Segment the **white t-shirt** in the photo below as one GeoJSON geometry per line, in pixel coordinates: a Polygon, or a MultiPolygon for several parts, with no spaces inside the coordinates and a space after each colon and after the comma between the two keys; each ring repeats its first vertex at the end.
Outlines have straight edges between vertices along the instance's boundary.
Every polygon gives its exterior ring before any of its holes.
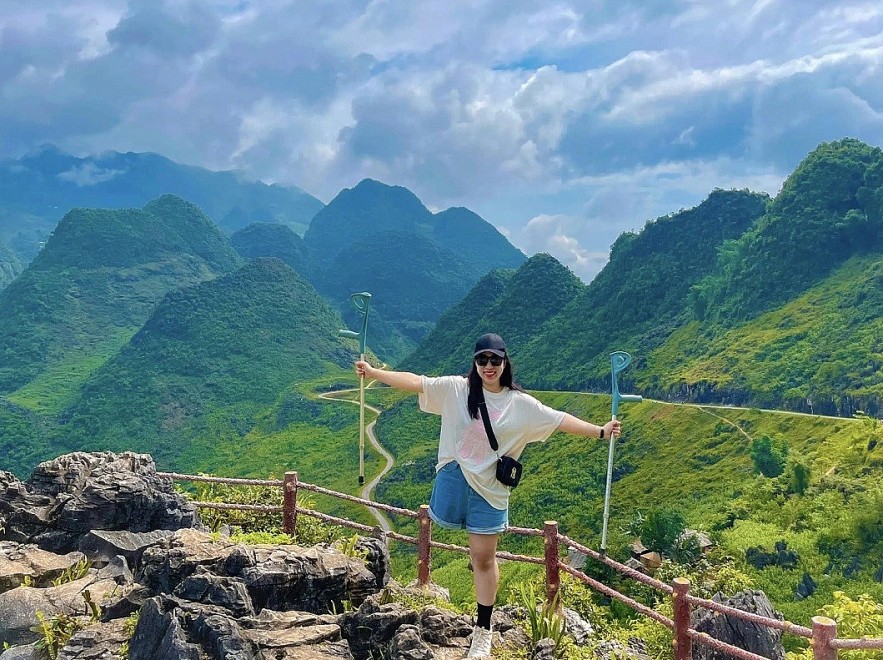
{"type": "Polygon", "coordinates": [[[420,409],[426,412],[441,415],[441,429],[436,471],[451,461],[459,463],[468,484],[493,507],[502,510],[507,508],[510,489],[495,478],[497,457],[505,455],[518,459],[527,444],[533,442],[544,442],[559,426],[565,413],[548,407],[527,393],[504,387],[501,393],[484,391],[489,416],[499,447],[497,454],[492,450],[480,414],[477,419],[470,418],[467,407],[468,391],[468,379],[462,376],[429,377],[422,376],[422,392],[418,398],[420,409]]]}

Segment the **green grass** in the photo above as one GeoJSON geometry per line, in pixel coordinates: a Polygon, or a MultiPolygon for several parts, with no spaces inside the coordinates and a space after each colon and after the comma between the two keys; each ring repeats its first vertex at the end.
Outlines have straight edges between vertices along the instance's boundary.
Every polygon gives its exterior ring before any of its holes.
{"type": "Polygon", "coordinates": [[[113,332],[86,354],[75,352],[66,354],[62,360],[52,364],[24,386],[6,396],[9,401],[39,413],[50,415],[56,415],[75,400],[82,386],[92,373],[100,367],[128,342],[138,328],[124,328],[113,332]]]}

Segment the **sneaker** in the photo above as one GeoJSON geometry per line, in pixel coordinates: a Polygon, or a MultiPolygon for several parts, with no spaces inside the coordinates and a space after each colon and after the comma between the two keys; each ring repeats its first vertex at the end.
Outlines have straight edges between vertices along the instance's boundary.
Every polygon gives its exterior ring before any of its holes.
{"type": "Polygon", "coordinates": [[[491,653],[492,631],[478,626],[474,626],[471,645],[466,658],[491,658],[491,653]]]}

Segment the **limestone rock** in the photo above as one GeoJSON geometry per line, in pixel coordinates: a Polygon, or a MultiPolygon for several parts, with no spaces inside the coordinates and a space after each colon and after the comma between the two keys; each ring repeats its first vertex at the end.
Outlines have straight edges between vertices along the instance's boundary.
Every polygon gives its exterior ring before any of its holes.
{"type": "Polygon", "coordinates": [[[195,506],[173,490],[171,480],[157,476],[155,464],[149,455],[130,453],[116,454],[109,452],[92,453],[76,452],[39,464],[26,482],[20,482],[10,473],[0,473],[0,516],[6,521],[0,538],[23,542],[32,542],[44,549],[59,553],[74,551],[84,536],[93,530],[126,530],[134,532],[178,529],[200,525],[195,506]]]}
{"type": "Polygon", "coordinates": [[[74,634],[66,645],[59,652],[56,660],[119,660],[118,652],[122,645],[129,639],[124,627],[124,620],[115,620],[91,626],[74,634]]]}
{"type": "Polygon", "coordinates": [[[84,559],[84,554],[77,552],[73,552],[61,555],[45,551],[32,544],[24,545],[10,541],[0,541],[0,593],[4,592],[22,585],[26,582],[30,582],[30,586],[43,587],[51,585],[52,581],[59,577],[84,559]]]}
{"type": "MultiPolygon", "coordinates": [[[[731,615],[723,614],[710,610],[699,610],[693,613],[692,627],[721,641],[773,660],[785,660],[785,654],[781,641],[781,631],[762,626],[731,615]]],[[[744,590],[729,598],[725,598],[719,593],[714,596],[713,600],[737,609],[767,617],[782,620],[782,615],[774,610],[767,597],[762,591],[744,590]]],[[[693,660],[729,660],[730,656],[714,650],[704,645],[693,643],[693,660]]]]}

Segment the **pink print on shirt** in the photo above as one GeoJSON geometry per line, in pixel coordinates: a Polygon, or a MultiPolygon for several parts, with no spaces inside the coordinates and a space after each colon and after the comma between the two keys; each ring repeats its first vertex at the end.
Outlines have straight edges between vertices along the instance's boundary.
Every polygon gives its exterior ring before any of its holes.
{"type": "MultiPolygon", "coordinates": [[[[494,456],[481,417],[479,419],[475,419],[465,428],[460,445],[459,452],[461,461],[477,468],[486,463],[488,458],[494,456]]],[[[491,422],[497,421],[501,416],[499,412],[489,410],[491,422]]]]}

